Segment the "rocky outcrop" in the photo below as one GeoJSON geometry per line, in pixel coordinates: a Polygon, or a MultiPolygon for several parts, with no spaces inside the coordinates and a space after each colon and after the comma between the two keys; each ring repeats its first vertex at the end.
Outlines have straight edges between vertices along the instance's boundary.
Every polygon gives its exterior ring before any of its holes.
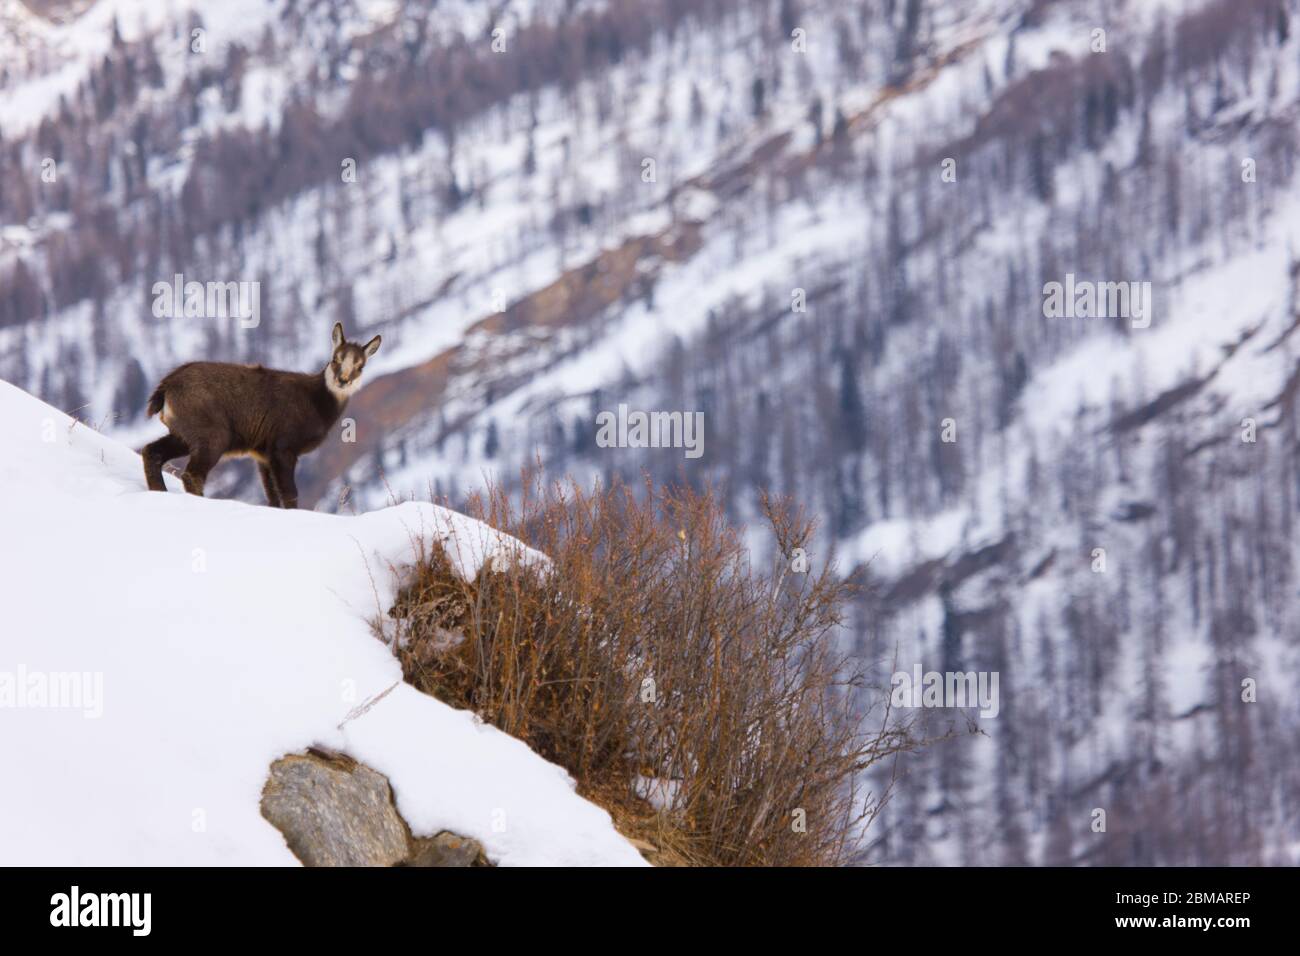
{"type": "Polygon", "coordinates": [[[388,778],[344,754],[311,747],[305,754],[289,754],[273,762],[261,799],[261,814],[282,833],[290,850],[306,866],[490,866],[479,842],[445,831],[430,837],[415,837],[396,808],[388,778]]]}

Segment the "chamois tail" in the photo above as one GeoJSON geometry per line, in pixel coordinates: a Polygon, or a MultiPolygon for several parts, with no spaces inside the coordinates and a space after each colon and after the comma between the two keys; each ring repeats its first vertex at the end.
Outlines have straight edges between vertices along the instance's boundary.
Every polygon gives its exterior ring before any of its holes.
{"type": "Polygon", "coordinates": [[[164,406],[165,398],[163,385],[159,384],[155,389],[149,399],[146,410],[147,412],[147,417],[152,417],[160,413],[164,406]]]}

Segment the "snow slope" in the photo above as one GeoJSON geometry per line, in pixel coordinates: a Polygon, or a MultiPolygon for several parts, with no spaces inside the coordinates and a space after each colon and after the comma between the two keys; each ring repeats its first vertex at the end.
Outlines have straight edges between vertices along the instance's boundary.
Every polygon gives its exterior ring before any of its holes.
{"type": "Polygon", "coordinates": [[[0,632],[0,748],[6,774],[0,790],[0,865],[294,864],[280,834],[259,815],[260,793],[272,760],[315,743],[341,750],[390,777],[400,811],[418,835],[446,829],[480,840],[493,860],[504,865],[635,865],[644,863],[602,810],[577,796],[567,772],[533,754],[523,743],[402,683],[398,663],[370,631],[366,620],[393,599],[392,567],[411,553],[413,534],[452,536],[467,574],[512,542],[483,525],[434,506],[411,503],[356,517],[275,510],[236,502],[145,492],[139,455],[0,381],[0,588],[6,613],[0,632]],[[54,700],[57,674],[87,675],[54,700]]]}

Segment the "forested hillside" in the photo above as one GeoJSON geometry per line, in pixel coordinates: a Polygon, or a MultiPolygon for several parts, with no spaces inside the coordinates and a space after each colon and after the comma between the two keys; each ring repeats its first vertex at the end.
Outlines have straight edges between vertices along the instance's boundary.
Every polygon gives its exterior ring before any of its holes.
{"type": "MultiPolygon", "coordinates": [[[[884,689],[900,669],[1000,673],[998,716],[920,710],[929,733],[962,732],[903,761],[862,861],[901,864],[1294,864],[1300,861],[1300,707],[1288,689],[1300,678],[1296,397],[1300,392],[1300,200],[1295,199],[1300,79],[1299,0],[326,0],[40,3],[0,0],[0,377],[130,443],[158,435],[143,406],[154,381],[177,363],[202,357],[314,370],[324,365],[331,323],[385,340],[349,410],[356,440],[329,443],[303,465],[303,502],[344,512],[410,496],[461,501],[493,474],[509,482],[527,465],[585,480],[642,474],[718,488],[736,522],[754,523],[761,492],[791,496],[821,517],[815,564],[832,559],[864,583],[844,646],[871,662],[884,689]],[[618,408],[704,414],[700,456],[675,448],[602,447],[597,422],[618,408]],[[174,278],[258,284],[259,318],[157,316],[157,286],[174,278]],[[1126,310],[1093,316],[1049,307],[1052,284],[1125,291],[1126,310]]],[[[208,493],[260,499],[254,472],[227,465],[208,493]]],[[[774,547],[755,533],[756,560],[774,547]]]]}

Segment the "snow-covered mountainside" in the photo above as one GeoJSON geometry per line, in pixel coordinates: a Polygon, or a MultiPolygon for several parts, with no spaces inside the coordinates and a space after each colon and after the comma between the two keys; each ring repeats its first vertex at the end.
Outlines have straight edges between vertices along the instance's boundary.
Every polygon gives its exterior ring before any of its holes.
{"type": "MultiPolygon", "coordinates": [[[[303,461],[302,499],[327,512],[376,508],[395,497],[462,496],[539,459],[548,476],[651,475],[717,486],[737,521],[752,519],[761,489],[793,496],[823,518],[820,551],[868,582],[846,643],[875,665],[884,688],[896,669],[999,672],[1002,706],[980,729],[909,758],[863,859],[889,863],[1300,863],[1300,706],[1286,689],[1300,681],[1300,567],[1295,402],[1300,383],[1296,176],[1300,98],[1300,0],[508,0],[99,1],[45,18],[14,0],[0,0],[0,375],[134,447],[160,433],[141,413],[154,380],[194,357],[321,368],[332,321],[385,340],[347,414],[356,429],[303,461]],[[702,452],[602,446],[598,421],[618,410],[703,413],[702,452]],[[256,286],[257,316],[159,315],[157,286],[183,280],[256,286]],[[1120,284],[1134,296],[1118,316],[1052,311],[1047,290],[1120,284]]],[[[214,474],[209,494],[261,500],[253,470],[230,464],[214,474]]]]}
{"type": "Polygon", "coordinates": [[[641,857],[614,829],[607,813],[577,796],[567,772],[537,756],[519,741],[402,683],[400,666],[366,623],[395,597],[391,568],[412,556],[413,536],[446,536],[467,575],[511,543],[481,524],[430,505],[409,504],[355,517],[295,512],[144,490],[139,455],[0,381],[0,526],[5,530],[0,562],[7,612],[0,652],[0,744],[7,782],[0,790],[0,865],[293,864],[283,837],[258,811],[271,761],[314,745],[341,751],[389,777],[398,809],[418,836],[447,830],[480,840],[492,860],[503,865],[638,865],[641,857]]]}

